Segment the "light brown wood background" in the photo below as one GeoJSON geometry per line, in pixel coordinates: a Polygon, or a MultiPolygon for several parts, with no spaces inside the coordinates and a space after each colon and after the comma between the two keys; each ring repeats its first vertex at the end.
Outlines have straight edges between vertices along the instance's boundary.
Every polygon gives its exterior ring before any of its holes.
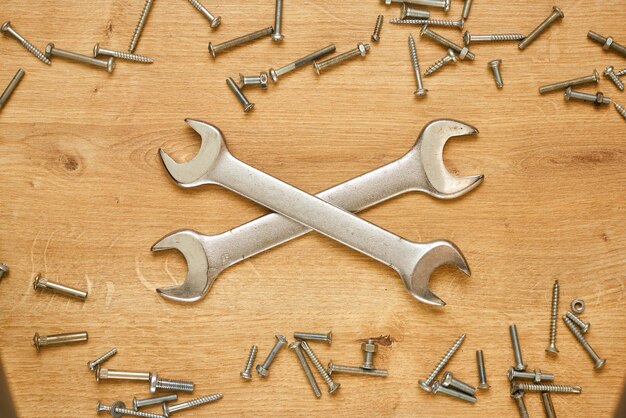
{"type": "MultiPolygon", "coordinates": [[[[565,102],[561,93],[539,96],[539,85],[603,70],[609,64],[625,68],[626,60],[585,39],[590,28],[626,44],[625,3],[596,0],[561,2],[566,18],[523,52],[514,43],[475,45],[476,62],[460,62],[427,79],[428,99],[416,101],[406,37],[418,29],[383,24],[381,39],[368,56],[317,77],[310,67],[291,74],[265,91],[247,90],[257,108],[246,116],[224,83],[226,75],[251,74],[282,65],[332,42],[341,53],[369,39],[377,15],[398,16],[399,6],[386,7],[379,1],[287,1],[284,7],[284,42],[279,46],[266,39],[211,59],[206,46],[273,24],[274,1],[205,2],[224,21],[215,32],[187,1],[156,1],[136,52],[156,58],[153,66],[119,62],[114,74],[56,58],[49,68],[4,35],[0,40],[0,79],[3,87],[20,66],[27,70],[24,80],[0,115],[0,257],[12,270],[0,283],[1,353],[21,417],[93,416],[97,399],[107,403],[148,395],[146,384],[97,382],[84,364],[115,345],[120,353],[108,363],[109,368],[159,372],[162,376],[194,380],[198,395],[221,391],[225,398],[186,416],[516,416],[505,373],[513,361],[507,325],[518,325],[524,357],[529,366],[556,373],[557,383],[582,385],[583,395],[553,395],[558,416],[611,417],[624,383],[626,358],[625,283],[626,123],[612,107],[597,109],[586,103],[565,102]],[[399,197],[364,213],[364,217],[411,240],[450,239],[461,247],[474,273],[470,279],[450,267],[436,271],[432,288],[449,303],[443,310],[425,306],[410,298],[393,270],[315,233],[231,267],[220,276],[206,298],[195,304],[175,304],[158,297],[154,288],[181,282],[187,269],[177,251],[153,254],[148,249],[165,233],[187,227],[209,234],[220,233],[267,212],[263,208],[216,186],[184,191],[170,182],[156,154],[161,146],[181,161],[194,156],[200,141],[182,119],[201,118],[222,128],[232,153],[250,164],[312,193],[394,160],[410,148],[424,124],[436,118],[455,118],[480,128],[478,138],[451,140],[445,152],[447,166],[456,174],[485,174],[486,180],[476,191],[456,201],[444,203],[417,193],[399,197]],[[280,353],[267,380],[243,381],[238,377],[251,344],[259,344],[261,362],[274,342],[274,334],[334,330],[333,346],[314,345],[320,359],[357,366],[363,360],[358,341],[369,336],[390,335],[395,342],[378,353],[375,364],[390,371],[388,379],[336,376],[343,388],[334,396],[313,397],[293,353],[280,353]],[[460,334],[467,333],[467,340],[448,368],[470,384],[477,381],[475,349],[484,349],[491,390],[480,393],[476,406],[422,392],[417,385],[460,334]],[[576,295],[588,302],[584,318],[593,323],[588,340],[607,361],[605,369],[596,373],[587,355],[559,321],[557,358],[546,357],[551,289],[555,277],[561,281],[561,314],[576,295]],[[89,344],[36,351],[30,342],[34,332],[48,333],[88,330],[89,344]],[[31,289],[35,273],[90,291],[86,303],[31,289]],[[486,62],[501,57],[505,88],[497,91],[486,62]]],[[[50,2],[3,1],[1,15],[34,44],[89,53],[95,43],[125,51],[144,1],[58,1],[50,2]]],[[[476,0],[466,26],[472,33],[528,32],[550,13],[552,3],[519,0],[494,2],[476,0]]],[[[437,44],[417,39],[423,69],[446,53],[437,44]]],[[[626,97],[603,77],[598,89],[626,105],[626,97]]],[[[526,397],[531,416],[542,416],[540,396],[526,397]]],[[[459,17],[463,1],[454,0],[448,17],[459,17]]],[[[459,41],[460,31],[440,30],[459,41]]]]}

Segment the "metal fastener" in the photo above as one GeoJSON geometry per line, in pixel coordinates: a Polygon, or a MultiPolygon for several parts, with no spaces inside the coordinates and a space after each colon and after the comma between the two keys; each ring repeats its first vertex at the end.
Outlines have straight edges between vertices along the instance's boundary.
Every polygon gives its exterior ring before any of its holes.
{"type": "Polygon", "coordinates": [[[154,373],[150,373],[150,392],[155,394],[157,390],[161,390],[179,392],[185,392],[189,393],[193,392],[195,386],[193,382],[189,381],[176,380],[161,378],[157,377],[157,373],[153,372],[154,373]]]}
{"type": "Polygon", "coordinates": [[[243,88],[247,86],[258,86],[263,89],[266,89],[268,86],[268,81],[269,77],[267,72],[262,72],[257,76],[246,76],[240,73],[240,87],[243,88]]]}
{"type": "Polygon", "coordinates": [[[514,353],[515,363],[515,367],[514,365],[515,370],[520,371],[526,371],[527,365],[523,361],[522,356],[517,329],[515,324],[509,326],[509,329],[514,353]]]}
{"type": "Polygon", "coordinates": [[[462,19],[466,19],[468,18],[472,3],[472,0],[465,0],[464,5],[462,11],[462,19]]]}
{"type": "Polygon", "coordinates": [[[604,71],[604,75],[612,81],[616,86],[619,90],[623,91],[624,89],[624,84],[619,77],[615,74],[613,66],[608,66],[604,71]]]}
{"type": "Polygon", "coordinates": [[[221,23],[221,17],[213,15],[210,11],[197,0],[189,0],[190,3],[203,15],[210,21],[211,28],[217,28],[221,23]]]}
{"type": "Polygon", "coordinates": [[[488,65],[491,69],[493,73],[496,85],[499,89],[503,88],[503,82],[501,73],[500,68],[501,63],[502,63],[501,59],[497,59],[489,62],[488,65]]]}
{"type": "Polygon", "coordinates": [[[431,385],[437,376],[440,372],[446,365],[463,342],[465,338],[465,334],[463,334],[451,347],[426,379],[419,380],[418,384],[421,388],[427,392],[431,392],[431,385]]]}
{"type": "Polygon", "coordinates": [[[424,26],[420,32],[420,36],[425,36],[439,43],[445,47],[454,51],[458,53],[460,59],[463,60],[466,58],[470,60],[475,60],[475,54],[469,51],[467,47],[462,47],[451,41],[439,34],[431,30],[428,26],[424,26]]]}
{"type": "Polygon", "coordinates": [[[14,38],[20,42],[28,51],[40,60],[50,66],[51,62],[47,56],[24,38],[11,26],[10,21],[5,21],[0,28],[3,33],[8,33],[14,38]]]}
{"type": "Polygon", "coordinates": [[[133,398],[133,409],[137,410],[137,409],[148,406],[161,404],[167,402],[177,401],[178,397],[177,393],[173,393],[160,396],[142,399],[133,398]]]}
{"type": "Polygon", "coordinates": [[[370,44],[359,43],[355,49],[348,51],[336,56],[320,62],[315,61],[313,64],[314,70],[319,76],[323,70],[333,66],[341,63],[352,58],[359,56],[365,56],[370,49],[370,44]]]}
{"type": "Polygon", "coordinates": [[[314,376],[305,358],[301,348],[301,341],[296,341],[288,345],[289,349],[293,349],[303,370],[311,388],[314,394],[317,398],[321,397],[321,392],[314,376]]]}
{"type": "Polygon", "coordinates": [[[522,391],[518,391],[516,392],[512,392],[511,394],[511,398],[515,401],[519,411],[520,415],[521,418],[529,418],[529,416],[527,408],[524,401],[524,392],[522,391]]]}
{"type": "Polygon", "coordinates": [[[194,386],[193,382],[159,378],[157,373],[143,372],[135,372],[112,370],[97,366],[96,371],[96,381],[105,380],[109,379],[114,380],[145,381],[150,383],[150,393],[156,393],[157,389],[168,390],[179,392],[193,392],[194,386]]]}
{"type": "Polygon", "coordinates": [[[522,40],[527,36],[519,33],[498,34],[476,35],[470,34],[470,32],[466,31],[463,36],[465,47],[469,46],[473,42],[493,42],[516,41],[522,40]]]}
{"type": "Polygon", "coordinates": [[[566,316],[579,327],[582,333],[586,333],[589,329],[590,327],[590,323],[584,321],[574,314],[572,312],[568,311],[567,313],[566,311],[566,316]]]}
{"type": "Polygon", "coordinates": [[[332,330],[327,333],[323,333],[301,332],[294,332],[294,338],[298,340],[317,341],[321,341],[325,342],[330,345],[332,344],[332,330]]]}
{"type": "Polygon", "coordinates": [[[380,40],[380,33],[383,22],[384,16],[382,15],[378,15],[377,19],[373,33],[371,37],[372,41],[377,42],[380,40]]]}
{"type": "Polygon", "coordinates": [[[412,19],[410,18],[418,19],[430,19],[430,12],[427,10],[419,9],[411,7],[407,3],[402,3],[400,19],[412,19]]]}
{"type": "Polygon", "coordinates": [[[594,72],[591,75],[573,79],[555,83],[546,85],[539,88],[540,95],[541,94],[554,91],[566,89],[568,87],[572,87],[592,83],[598,83],[600,79],[598,72],[594,68],[594,72]]]}
{"type": "Polygon", "coordinates": [[[626,120],[626,108],[617,103],[614,103],[615,108],[620,115],[626,120]]]}
{"type": "Polygon", "coordinates": [[[125,60],[144,63],[152,63],[155,61],[153,59],[145,56],[118,51],[107,49],[100,46],[99,43],[96,43],[93,49],[93,58],[96,58],[100,55],[113,57],[125,60]]]}
{"type": "Polygon", "coordinates": [[[252,345],[252,346],[249,353],[244,370],[240,372],[240,376],[245,380],[250,380],[251,378],[251,373],[254,361],[255,361],[257,355],[258,349],[257,345],[252,345]]]}
{"type": "Polygon", "coordinates": [[[308,64],[321,57],[333,52],[337,49],[333,43],[293,62],[278,68],[279,69],[270,69],[269,74],[272,79],[275,83],[278,82],[278,78],[283,75],[296,69],[308,64]]]}
{"type": "Polygon", "coordinates": [[[330,376],[334,373],[342,373],[360,375],[369,376],[384,377],[388,377],[388,371],[385,369],[364,369],[360,367],[337,365],[330,361],[328,365],[327,371],[330,376]]]}
{"type": "Polygon", "coordinates": [[[588,38],[593,40],[601,44],[604,50],[611,50],[616,52],[626,57],[626,47],[614,41],[611,36],[606,37],[606,38],[593,31],[588,31],[588,38]]]}
{"type": "Polygon", "coordinates": [[[102,404],[98,401],[96,408],[96,412],[108,412],[115,418],[120,418],[126,415],[147,418],[164,418],[163,415],[142,411],[131,410],[126,408],[126,406],[122,401],[118,401],[109,406],[102,404]]]}
{"type": "Polygon", "coordinates": [[[233,77],[229,77],[225,80],[227,84],[231,90],[235,95],[242,105],[244,109],[244,112],[248,112],[254,108],[254,103],[251,103],[243,93],[232,78],[233,77]]]}
{"type": "Polygon", "coordinates": [[[414,39],[411,33],[408,38],[408,43],[412,66],[415,76],[417,85],[417,89],[414,93],[416,97],[421,98],[426,96],[428,90],[424,88],[422,77],[420,69],[418,56],[414,39]]]}
{"type": "Polygon", "coordinates": [[[190,408],[214,402],[222,398],[223,394],[219,393],[215,393],[184,402],[172,405],[168,405],[165,403],[163,403],[163,414],[165,417],[169,417],[171,413],[190,408]]]}
{"type": "MultiPolygon", "coordinates": [[[[19,84],[25,74],[24,70],[20,68],[16,73],[0,97],[0,110],[6,104],[13,92],[19,84]]],[[[9,271],[8,267],[4,264],[0,264],[0,278],[9,271]]]]}
{"type": "Polygon", "coordinates": [[[314,353],[306,341],[301,341],[300,345],[307,355],[323,379],[326,383],[328,387],[328,392],[332,394],[336,392],[340,388],[341,384],[335,383],[314,353]]]}
{"type": "Polygon", "coordinates": [[[364,354],[364,360],[360,368],[367,369],[374,369],[373,360],[375,354],[378,350],[378,345],[374,339],[368,339],[360,345],[364,354]]]}
{"type": "Polygon", "coordinates": [[[594,362],[594,368],[599,369],[603,367],[606,362],[606,359],[601,359],[593,349],[587,341],[585,337],[574,323],[567,316],[563,316],[563,320],[569,329],[575,337],[587,352],[594,362]]]}
{"type": "Polygon", "coordinates": [[[33,283],[33,287],[35,290],[40,289],[45,289],[68,296],[74,297],[83,300],[87,299],[88,293],[83,291],[66,286],[50,281],[39,274],[37,274],[35,278],[33,283]]]}
{"type": "Polygon", "coordinates": [[[550,392],[542,392],[541,395],[545,413],[546,413],[546,418],[557,418],[555,410],[552,401],[551,397],[550,392]]]}
{"type": "Polygon", "coordinates": [[[150,379],[150,372],[133,372],[113,370],[108,369],[97,366],[95,376],[97,381],[109,379],[116,380],[144,381],[148,382],[150,379]]]}
{"type": "Polygon", "coordinates": [[[149,13],[152,7],[154,0],[146,0],[139,19],[130,42],[128,52],[133,53],[136,47],[139,40],[141,34],[143,30],[149,13]]]}
{"type": "Polygon", "coordinates": [[[235,38],[231,40],[214,45],[211,41],[208,45],[208,49],[213,58],[215,59],[218,53],[234,48],[272,34],[274,30],[272,26],[270,26],[260,30],[235,38]]]}
{"type": "Polygon", "coordinates": [[[490,386],[487,382],[486,372],[484,360],[483,351],[481,350],[477,350],[476,353],[478,372],[479,378],[479,382],[478,389],[485,390],[490,388],[490,386]]]}
{"type": "Polygon", "coordinates": [[[582,389],[580,386],[558,385],[535,384],[531,383],[523,383],[512,381],[512,392],[522,391],[527,392],[545,392],[568,393],[578,394],[582,393],[582,389]]]}
{"type": "Polygon", "coordinates": [[[555,376],[551,373],[544,373],[540,370],[536,369],[532,372],[522,371],[517,371],[512,367],[508,370],[507,375],[509,380],[518,379],[532,380],[536,383],[539,383],[543,381],[553,381],[555,376]]]}
{"type": "Polygon", "coordinates": [[[472,403],[476,403],[476,397],[463,392],[445,387],[437,381],[435,381],[432,386],[432,393],[435,394],[441,393],[463,400],[472,403]]]}
{"type": "Polygon", "coordinates": [[[615,73],[617,76],[621,76],[626,75],[626,68],[623,69],[615,72],[615,73]]]}
{"type": "Polygon", "coordinates": [[[88,368],[92,371],[96,371],[97,367],[112,357],[117,353],[117,348],[113,348],[110,350],[96,359],[87,363],[88,368]]]}
{"type": "Polygon", "coordinates": [[[456,27],[462,30],[464,26],[464,19],[454,20],[430,19],[412,19],[393,18],[389,21],[393,24],[416,25],[424,26],[427,25],[433,26],[452,27],[456,27]]]}
{"type": "Polygon", "coordinates": [[[67,333],[43,336],[35,332],[33,339],[34,345],[37,351],[40,351],[41,346],[42,347],[60,345],[80,342],[84,342],[88,341],[88,332],[76,332],[74,333],[67,333]]]}
{"type": "Polygon", "coordinates": [[[386,5],[390,5],[393,3],[404,3],[417,5],[431,7],[442,8],[446,12],[450,10],[451,0],[384,0],[386,5]]]}
{"type": "Polygon", "coordinates": [[[282,31],[282,20],[283,4],[283,0],[276,0],[275,7],[275,21],[273,34],[271,39],[275,42],[281,42],[284,38],[282,31]]]}
{"type": "Polygon", "coordinates": [[[604,96],[603,92],[598,92],[595,94],[591,94],[575,91],[570,87],[568,87],[565,92],[564,96],[566,100],[575,99],[589,102],[593,102],[595,106],[606,105],[611,103],[611,99],[604,96]]]}
{"type": "MultiPolygon", "coordinates": [[[[9,267],[6,264],[2,263],[0,263],[0,280],[6,273],[7,275],[9,271],[9,267]]],[[[2,98],[4,98],[6,91],[3,93],[2,98]]],[[[1,102],[0,103],[4,104],[5,103],[1,102]]],[[[6,98],[5,101],[6,103],[6,98]]],[[[2,107],[1,105],[0,108],[2,107]]]]}
{"type": "Polygon", "coordinates": [[[426,70],[424,74],[425,76],[429,76],[443,67],[448,63],[457,63],[457,56],[452,49],[448,49],[448,54],[441,59],[437,61],[426,70]]]}
{"type": "Polygon", "coordinates": [[[452,388],[465,393],[474,396],[478,390],[476,388],[454,377],[453,373],[446,371],[443,375],[441,381],[441,385],[448,388],[452,388]]]}
{"type": "Polygon", "coordinates": [[[276,341],[274,346],[263,363],[262,365],[257,365],[256,370],[261,377],[267,377],[269,374],[269,368],[279,351],[288,343],[286,338],[281,335],[275,335],[276,341]]]}
{"type": "Polygon", "coordinates": [[[53,43],[49,43],[45,49],[45,53],[47,57],[54,56],[72,60],[79,62],[85,63],[106,69],[111,74],[115,67],[115,59],[112,57],[106,60],[94,58],[87,56],[68,51],[63,50],[56,48],[53,43]]]}
{"type": "Polygon", "coordinates": [[[579,298],[575,298],[577,299],[572,300],[570,304],[571,310],[576,314],[582,314],[585,310],[585,301],[579,298]]]}
{"type": "Polygon", "coordinates": [[[558,20],[564,18],[564,14],[558,6],[553,6],[553,11],[549,17],[547,18],[529,34],[527,35],[525,39],[521,41],[518,45],[519,49],[524,49],[534,41],[546,30],[553,24],[558,20]]]}
{"type": "Polygon", "coordinates": [[[545,350],[546,352],[555,354],[559,352],[555,344],[557,332],[558,307],[559,299],[559,285],[558,280],[555,280],[553,286],[551,308],[550,324],[549,345],[545,350]]]}

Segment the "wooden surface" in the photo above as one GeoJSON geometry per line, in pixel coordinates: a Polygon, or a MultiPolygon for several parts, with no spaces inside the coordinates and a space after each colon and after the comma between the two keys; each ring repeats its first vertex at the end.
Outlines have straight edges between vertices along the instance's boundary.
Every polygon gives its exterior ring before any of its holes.
{"type": "MultiPolygon", "coordinates": [[[[27,75],[0,116],[0,220],[0,257],[12,270],[0,283],[0,349],[20,417],[93,416],[97,399],[107,403],[147,396],[147,384],[97,382],[84,364],[115,345],[120,353],[107,364],[109,368],[159,372],[161,376],[194,380],[198,395],[222,391],[224,399],[185,416],[515,416],[515,405],[509,397],[506,373],[513,361],[507,326],[516,322],[528,367],[556,373],[557,383],[582,385],[583,395],[553,395],[558,416],[611,417],[624,383],[626,358],[625,283],[626,124],[613,108],[564,101],[561,93],[539,96],[539,85],[601,71],[608,65],[625,68],[626,60],[585,39],[590,28],[626,44],[624,3],[595,0],[562,2],[566,17],[522,53],[515,44],[475,45],[476,62],[460,62],[425,80],[429,95],[418,102],[405,39],[418,29],[384,24],[380,40],[367,57],[317,77],[310,67],[291,74],[265,91],[246,91],[257,108],[246,116],[223,82],[227,75],[252,74],[288,62],[332,42],[341,53],[369,39],[377,14],[395,18],[399,9],[374,1],[286,1],[284,15],[285,41],[279,46],[266,39],[211,60],[206,46],[273,24],[273,1],[206,2],[224,21],[215,32],[187,1],[156,1],[136,52],[156,58],[152,66],[119,62],[114,74],[56,58],[49,68],[4,35],[0,41],[0,84],[5,85],[20,66],[27,75]],[[418,194],[403,195],[362,214],[365,218],[416,242],[446,238],[461,247],[474,273],[470,280],[453,268],[442,268],[433,276],[432,287],[449,305],[438,310],[411,299],[393,270],[315,233],[234,266],[220,275],[207,297],[194,304],[173,304],[156,295],[155,288],[181,282],[186,272],[185,260],[175,250],[153,255],[149,247],[165,234],[184,227],[215,235],[267,212],[263,208],[217,186],[184,191],[170,181],[156,154],[161,146],[181,161],[195,156],[199,139],[182,119],[201,118],[222,128],[232,153],[250,164],[312,193],[394,160],[410,148],[422,127],[433,118],[454,118],[479,127],[479,137],[449,141],[445,164],[456,174],[485,174],[486,180],[476,191],[456,201],[443,202],[418,194]],[[390,371],[388,379],[337,376],[343,388],[335,395],[314,399],[292,352],[279,353],[268,379],[245,382],[238,377],[251,344],[259,344],[261,362],[274,344],[274,334],[333,329],[333,346],[314,345],[321,360],[359,366],[362,359],[360,339],[388,334],[394,343],[377,353],[375,364],[390,371]],[[426,376],[456,338],[466,332],[468,338],[448,368],[465,381],[476,383],[475,349],[484,350],[491,387],[474,406],[418,390],[417,380],[426,376]],[[555,277],[561,282],[562,314],[577,295],[588,303],[584,318],[593,324],[588,336],[593,347],[608,360],[605,369],[596,373],[587,355],[558,319],[558,358],[545,355],[548,336],[551,287],[555,277]],[[35,351],[30,340],[35,331],[44,334],[88,330],[89,344],[35,351]],[[90,291],[86,303],[31,289],[35,273],[90,291]],[[487,61],[501,57],[505,89],[497,91],[487,61]]],[[[2,2],[2,17],[41,49],[51,40],[59,48],[89,53],[95,43],[125,51],[143,5],[142,1],[2,2]]],[[[494,3],[476,0],[466,26],[472,33],[528,32],[550,13],[552,3],[518,0],[494,3]]],[[[423,70],[446,52],[428,39],[416,39],[423,70]]],[[[598,89],[626,105],[626,97],[603,77],[598,89]]],[[[526,397],[531,416],[542,416],[540,396],[526,397]]],[[[463,2],[455,0],[448,16],[459,17],[463,2]]],[[[439,30],[458,40],[457,30],[439,30]]],[[[580,89],[595,93],[595,85],[580,89]]]]}

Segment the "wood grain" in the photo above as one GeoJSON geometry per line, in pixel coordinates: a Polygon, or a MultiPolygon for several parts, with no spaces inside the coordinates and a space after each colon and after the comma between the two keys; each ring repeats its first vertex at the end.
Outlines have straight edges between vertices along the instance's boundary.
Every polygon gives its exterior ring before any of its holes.
{"type": "MultiPolygon", "coordinates": [[[[0,283],[1,352],[20,417],[93,416],[96,403],[148,395],[145,384],[97,383],[84,364],[115,345],[120,353],[108,363],[109,368],[159,372],[161,376],[194,380],[198,395],[221,391],[225,398],[187,416],[473,416],[516,416],[505,373],[513,361],[507,327],[517,323],[525,360],[532,367],[556,373],[558,383],[582,385],[583,395],[553,395],[558,416],[611,417],[624,383],[626,358],[625,283],[626,125],[614,109],[564,101],[560,93],[541,96],[536,91],[543,84],[603,70],[608,65],[626,67],[626,60],[585,39],[590,28],[626,44],[624,3],[595,0],[560,3],[566,17],[522,53],[514,43],[475,46],[476,62],[460,62],[425,80],[429,95],[417,102],[405,37],[418,29],[383,24],[380,42],[365,59],[341,66],[319,77],[308,67],[289,75],[265,91],[248,90],[256,109],[246,116],[223,82],[228,75],[251,74],[286,63],[333,42],[341,53],[369,39],[378,13],[393,18],[399,10],[376,1],[347,2],[330,0],[286,2],[284,14],[285,41],[279,46],[266,39],[211,60],[206,48],[209,41],[222,41],[272,24],[274,1],[207,2],[206,6],[224,19],[216,31],[186,1],[155,3],[136,52],[157,60],[149,66],[120,62],[113,74],[56,58],[49,68],[4,35],[0,41],[0,84],[5,85],[20,66],[26,70],[25,78],[0,116],[0,220],[0,257],[12,270],[0,283]],[[449,303],[444,309],[429,308],[411,299],[392,270],[315,233],[236,265],[222,273],[206,298],[192,305],[174,304],[159,297],[153,289],[182,281],[187,268],[177,252],[152,254],[149,247],[167,232],[186,227],[208,234],[220,233],[267,212],[262,208],[216,186],[184,191],[170,182],[156,155],[161,146],[181,160],[194,156],[199,140],[183,121],[186,116],[204,119],[222,128],[234,156],[312,193],[396,159],[410,148],[423,125],[436,118],[454,118],[479,127],[478,138],[452,140],[446,150],[446,163],[454,174],[485,173],[486,181],[473,193],[450,203],[411,193],[362,213],[364,217],[411,240],[450,239],[462,249],[474,272],[470,280],[451,267],[438,270],[431,287],[449,303]],[[336,339],[331,347],[314,345],[321,360],[357,365],[363,360],[358,341],[369,336],[390,335],[396,342],[377,353],[376,365],[391,372],[386,380],[341,376],[342,389],[335,395],[314,399],[293,353],[280,353],[267,380],[242,381],[238,375],[251,344],[259,344],[261,361],[271,348],[276,333],[332,330],[336,339]],[[425,376],[461,333],[468,337],[449,369],[470,383],[476,383],[475,349],[484,350],[491,387],[474,406],[419,391],[416,380],[425,376]],[[557,358],[546,356],[551,288],[554,277],[561,282],[561,313],[575,296],[588,302],[584,318],[593,324],[588,339],[608,364],[599,373],[560,321],[557,358]],[[88,330],[88,344],[36,352],[31,344],[32,334],[88,330]],[[32,290],[31,281],[35,273],[90,291],[86,303],[32,290]],[[505,88],[498,92],[486,62],[501,57],[505,88]]],[[[2,16],[41,49],[50,41],[60,48],[89,53],[95,43],[125,51],[144,2],[139,1],[2,2],[2,16]]],[[[476,0],[465,27],[473,33],[528,32],[549,14],[551,3],[516,0],[495,3],[476,0]]],[[[416,39],[423,69],[446,52],[426,39],[416,39]]],[[[626,105],[624,94],[603,78],[598,89],[626,105]]],[[[540,397],[532,394],[526,399],[531,416],[542,416],[540,397]]],[[[449,17],[459,16],[463,2],[454,0],[449,17]]],[[[461,40],[455,29],[440,31],[461,40]]]]}

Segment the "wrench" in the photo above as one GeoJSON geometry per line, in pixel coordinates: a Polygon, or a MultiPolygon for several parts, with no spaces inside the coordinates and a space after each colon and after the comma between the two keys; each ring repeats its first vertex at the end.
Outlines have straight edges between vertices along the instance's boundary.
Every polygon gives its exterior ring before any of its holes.
{"type": "MultiPolygon", "coordinates": [[[[451,137],[478,133],[475,128],[453,120],[438,120],[427,125],[410,151],[398,160],[320,193],[319,197],[351,210],[358,211],[395,196],[410,191],[421,191],[441,199],[450,199],[463,195],[482,183],[483,175],[455,178],[445,168],[442,156],[444,144],[451,137]]],[[[191,230],[182,230],[166,235],[152,247],[153,252],[175,248],[184,255],[189,268],[186,281],[181,285],[157,290],[163,297],[182,302],[193,302],[205,295],[221,271],[237,262],[307,233],[309,229],[274,212],[216,236],[206,236],[191,230]]],[[[220,131],[216,127],[188,119],[187,123],[200,134],[203,140],[199,155],[190,162],[182,165],[176,163],[161,149],[160,155],[169,173],[181,186],[186,187],[215,182],[209,178],[210,171],[196,176],[197,171],[202,172],[202,162],[211,160],[210,169],[218,173],[225,169],[219,158],[226,158],[255,175],[259,172],[234,159],[225,148],[220,131]]],[[[415,271],[401,270],[392,263],[392,267],[400,272],[408,289],[416,298],[430,304],[441,305],[446,304],[427,289],[430,273],[442,264],[453,263],[469,275],[469,269],[463,257],[455,246],[447,242],[436,242],[425,244],[410,243],[382,229],[384,236],[391,236],[403,246],[418,248],[415,252],[421,264],[415,271]],[[416,282],[411,281],[411,272],[414,276],[416,282]]],[[[271,179],[285,187],[281,181],[271,179]]]]}

